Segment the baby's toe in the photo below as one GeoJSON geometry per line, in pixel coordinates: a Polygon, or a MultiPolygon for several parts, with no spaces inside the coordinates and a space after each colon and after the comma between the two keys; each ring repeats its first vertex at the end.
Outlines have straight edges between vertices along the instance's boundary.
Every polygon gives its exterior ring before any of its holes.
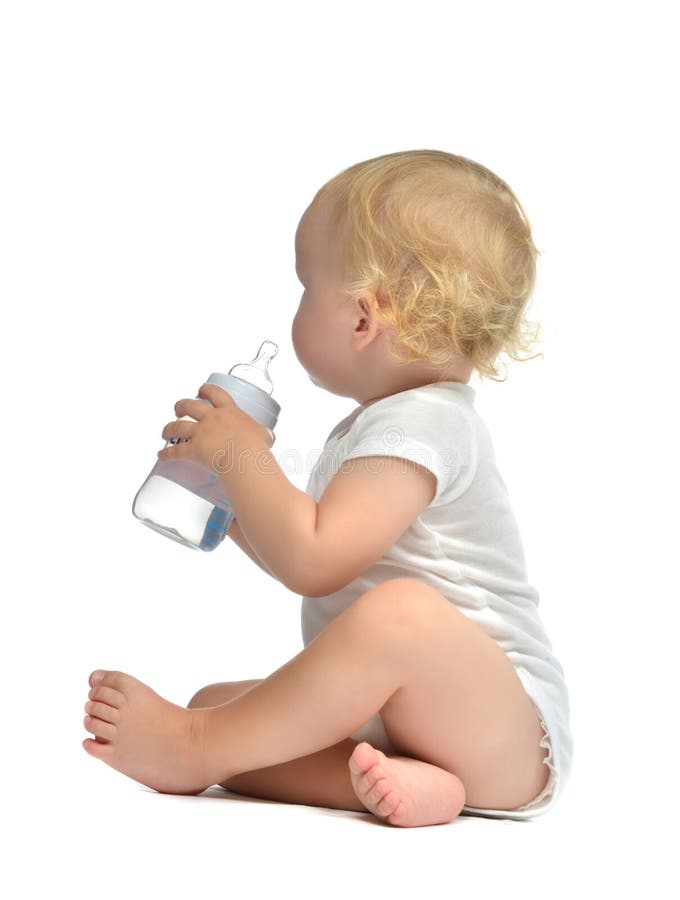
{"type": "Polygon", "coordinates": [[[120,719],[120,712],[114,707],[98,701],[88,700],[85,704],[84,708],[87,713],[104,721],[115,725],[120,719]]]}
{"type": "Polygon", "coordinates": [[[106,674],[105,670],[94,670],[90,675],[88,679],[88,683],[92,686],[101,683],[101,681],[106,674]]]}
{"type": "Polygon", "coordinates": [[[125,701],[125,695],[119,691],[104,685],[96,685],[90,689],[88,694],[89,698],[100,701],[119,710],[125,701]]]}
{"type": "Polygon", "coordinates": [[[374,811],[376,815],[383,817],[388,817],[395,813],[401,802],[397,792],[391,789],[383,787],[382,790],[384,795],[380,801],[375,806],[374,811]]]}
{"type": "Polygon", "coordinates": [[[125,673],[113,670],[96,670],[90,674],[89,682],[92,687],[97,686],[104,686],[112,688],[126,695],[135,685],[139,683],[137,679],[125,673]]]}
{"type": "Polygon", "coordinates": [[[380,784],[384,782],[385,774],[378,763],[360,776],[355,776],[355,786],[366,794],[374,797],[379,790],[380,784]]]}
{"type": "Polygon", "coordinates": [[[364,782],[365,786],[361,785],[364,791],[364,795],[367,801],[374,807],[383,801],[390,789],[390,785],[384,774],[380,772],[374,774],[374,770],[379,767],[375,766],[369,773],[366,773],[368,780],[364,782]]]}
{"type": "Polygon", "coordinates": [[[367,742],[360,742],[354,749],[349,760],[349,767],[351,772],[358,777],[370,770],[379,762],[383,754],[367,742]]]}
{"type": "Polygon", "coordinates": [[[115,749],[111,744],[103,742],[99,739],[94,739],[88,738],[82,741],[83,748],[92,756],[103,761],[110,761],[111,757],[116,753],[115,749]]]}
{"type": "Polygon", "coordinates": [[[83,720],[83,724],[85,729],[97,737],[110,741],[114,739],[117,733],[116,726],[110,723],[86,714],[83,720]]]}

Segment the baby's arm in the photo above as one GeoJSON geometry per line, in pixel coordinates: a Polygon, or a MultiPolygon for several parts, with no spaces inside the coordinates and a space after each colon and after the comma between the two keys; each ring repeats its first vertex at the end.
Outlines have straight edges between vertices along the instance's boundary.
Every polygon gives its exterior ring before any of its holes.
{"type": "Polygon", "coordinates": [[[228,529],[227,534],[241,549],[248,556],[264,571],[276,579],[275,575],[257,555],[243,534],[235,517],[228,529]]]}
{"type": "Polygon", "coordinates": [[[339,590],[380,559],[429,504],[434,497],[437,481],[430,470],[411,461],[395,457],[371,456],[349,460],[344,465],[352,465],[349,470],[340,469],[327,486],[319,501],[314,549],[307,562],[308,596],[323,596],[339,590]]]}
{"type": "Polygon", "coordinates": [[[436,477],[427,468],[401,458],[378,456],[360,457],[345,463],[329,482],[319,502],[290,483],[270,451],[258,455],[244,454],[237,467],[231,467],[220,475],[245,541],[276,578],[293,592],[309,596],[322,596],[340,589],[364,571],[385,553],[429,504],[435,495],[436,477]]]}

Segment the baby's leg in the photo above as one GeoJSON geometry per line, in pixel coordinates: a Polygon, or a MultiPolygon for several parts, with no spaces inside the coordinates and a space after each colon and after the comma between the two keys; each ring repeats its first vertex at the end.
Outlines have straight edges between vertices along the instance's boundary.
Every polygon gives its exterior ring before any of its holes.
{"type": "MultiPolygon", "coordinates": [[[[220,784],[225,788],[236,793],[280,802],[366,812],[366,807],[358,799],[353,787],[348,762],[358,742],[349,738],[320,751],[279,764],[237,775],[220,784]]],[[[218,706],[246,693],[250,688],[262,682],[262,678],[246,681],[215,683],[200,689],[189,701],[188,708],[218,706]]]]}
{"type": "Polygon", "coordinates": [[[162,793],[197,794],[216,782],[230,782],[236,776],[291,763],[343,743],[379,710],[388,738],[399,755],[389,757],[366,742],[357,743],[347,763],[354,790],[365,808],[390,824],[408,827],[451,822],[468,800],[469,806],[512,810],[534,798],[547,781],[539,744],[542,730],[537,713],[510,660],[496,642],[437,591],[413,578],[396,578],[373,587],[332,620],[302,651],[258,684],[219,706],[185,709],[167,701],[133,676],[116,670],[92,671],[84,727],[96,737],[83,741],[84,750],[132,778],[162,793]]]}

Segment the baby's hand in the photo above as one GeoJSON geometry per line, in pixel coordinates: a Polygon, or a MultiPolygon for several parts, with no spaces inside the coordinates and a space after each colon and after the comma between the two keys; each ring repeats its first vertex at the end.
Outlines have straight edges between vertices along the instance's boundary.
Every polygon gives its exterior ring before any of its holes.
{"type": "Polygon", "coordinates": [[[190,419],[180,419],[166,424],[161,435],[166,441],[175,439],[179,441],[158,451],[158,458],[162,460],[190,459],[217,473],[222,473],[235,465],[243,451],[269,450],[274,443],[274,435],[272,430],[262,425],[241,410],[227,391],[215,384],[204,383],[197,394],[200,399],[180,399],[173,407],[177,416],[190,416],[190,419]]]}

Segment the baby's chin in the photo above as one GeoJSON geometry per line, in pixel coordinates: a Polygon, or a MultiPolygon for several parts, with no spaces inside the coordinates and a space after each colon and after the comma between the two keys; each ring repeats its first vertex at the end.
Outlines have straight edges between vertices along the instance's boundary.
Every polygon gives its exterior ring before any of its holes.
{"type": "Polygon", "coordinates": [[[327,392],[340,397],[354,397],[350,390],[339,387],[335,387],[329,384],[318,380],[308,373],[309,380],[316,386],[327,392]]]}

